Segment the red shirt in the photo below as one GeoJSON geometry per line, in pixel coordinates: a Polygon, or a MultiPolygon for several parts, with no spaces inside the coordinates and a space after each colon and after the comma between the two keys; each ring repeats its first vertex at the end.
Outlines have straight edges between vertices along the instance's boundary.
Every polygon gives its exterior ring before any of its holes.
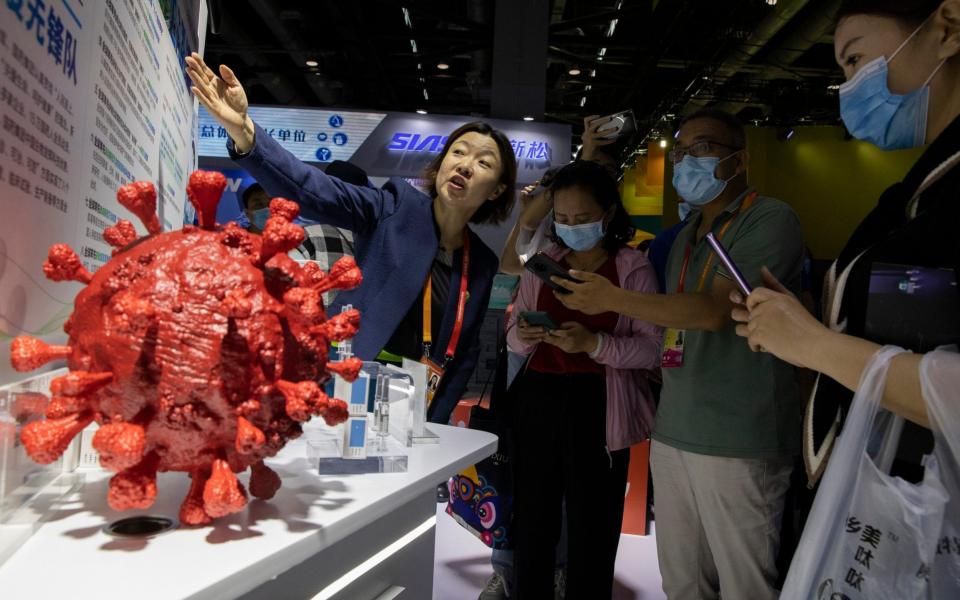
{"type": "MultiPolygon", "coordinates": [[[[542,373],[564,374],[569,373],[583,373],[604,374],[604,366],[597,363],[584,352],[570,354],[546,342],[541,342],[534,351],[529,364],[530,368],[542,373]]],[[[537,299],[537,310],[546,312],[557,325],[572,321],[580,323],[590,331],[612,334],[618,320],[618,313],[608,312],[590,316],[576,310],[568,309],[557,299],[549,286],[543,285],[537,299]]],[[[597,274],[605,277],[618,286],[619,281],[616,265],[616,254],[614,253],[596,270],[597,274]]],[[[563,258],[560,262],[565,268],[571,268],[563,258]]]]}

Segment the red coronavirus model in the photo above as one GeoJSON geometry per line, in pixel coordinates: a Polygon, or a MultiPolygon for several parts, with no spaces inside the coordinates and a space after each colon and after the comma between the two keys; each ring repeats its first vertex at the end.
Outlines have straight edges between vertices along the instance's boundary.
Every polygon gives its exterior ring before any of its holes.
{"type": "Polygon", "coordinates": [[[71,372],[53,381],[45,419],[25,425],[20,437],[30,457],[40,463],[50,463],[62,454],[72,438],[94,420],[100,425],[92,441],[104,467],[117,472],[109,482],[108,502],[113,509],[148,508],[155,501],[157,471],[188,471],[193,483],[180,511],[181,522],[195,526],[243,509],[247,492],[234,474],[251,467],[250,492],[258,498],[271,498],[280,486],[279,476],[262,462],[302,432],[299,423],[320,415],[331,425],[347,419],[345,402],[327,397],[320,387],[334,372],[353,381],[362,365],[358,358],[328,363],[329,344],[355,335],[360,313],[351,310],[327,319],[320,294],[333,289],[352,289],[362,278],[353,258],[340,259],[326,274],[313,263],[302,266],[285,254],[304,241],[304,229],[292,222],[300,210],[295,202],[273,198],[263,236],[250,234],[233,223],[222,226],[215,223],[216,206],[227,182],[221,173],[196,171],[189,177],[188,197],[198,212],[199,226],[163,233],[156,215],[156,191],[150,182],[135,182],[119,189],[117,200],[141,220],[150,234],[138,239],[132,223],[122,220],[104,231],[104,239],[115,248],[111,260],[91,275],[68,245],[54,244],[42,269],[53,281],[72,280],[88,284],[76,297],[74,311],[63,327],[70,339],[67,346],[52,346],[29,336],[14,339],[11,350],[13,367],[20,371],[32,370],[52,360],[66,358],[71,372]]]}

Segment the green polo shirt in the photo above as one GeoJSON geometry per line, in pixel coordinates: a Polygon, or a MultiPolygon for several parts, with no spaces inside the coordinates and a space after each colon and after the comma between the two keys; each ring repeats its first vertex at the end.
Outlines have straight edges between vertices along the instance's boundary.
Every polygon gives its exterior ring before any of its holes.
{"type": "MultiPolygon", "coordinates": [[[[681,450],[708,455],[746,458],[765,458],[797,454],[801,447],[801,409],[794,368],[769,354],[752,352],[745,339],[736,335],[732,320],[718,332],[686,330],[683,366],[663,369],[663,387],[652,438],[681,450]]],[[[761,286],[761,267],[766,266],[794,293],[799,293],[803,248],[802,234],[798,218],[792,208],[778,200],[761,196],[744,212],[737,214],[738,207],[752,190],[747,190],[716,219],[712,229],[716,236],[727,221],[733,220],[721,240],[748,281],[755,287],[761,286]]],[[[672,247],[666,270],[666,293],[677,292],[686,247],[692,246],[684,291],[694,292],[712,250],[706,240],[695,240],[701,217],[697,216],[681,231],[672,247]]],[[[715,257],[705,279],[704,291],[709,291],[719,271],[726,272],[715,257]]]]}

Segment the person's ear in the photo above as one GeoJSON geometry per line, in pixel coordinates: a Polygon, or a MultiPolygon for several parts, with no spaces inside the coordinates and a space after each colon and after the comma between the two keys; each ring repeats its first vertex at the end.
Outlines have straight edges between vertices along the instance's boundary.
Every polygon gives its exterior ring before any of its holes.
{"type": "Polygon", "coordinates": [[[608,227],[616,215],[617,207],[616,205],[611,205],[607,210],[604,215],[604,219],[603,220],[604,224],[604,228],[608,227]]]}
{"type": "Polygon", "coordinates": [[[736,160],[737,162],[736,166],[737,170],[737,174],[746,174],[748,170],[749,160],[749,152],[745,149],[740,151],[736,160]]]}
{"type": "Polygon", "coordinates": [[[938,45],[937,56],[938,60],[949,60],[960,54],[960,0],[944,0],[935,12],[933,26],[937,34],[938,45]]]}
{"type": "Polygon", "coordinates": [[[507,186],[501,183],[497,186],[492,194],[488,197],[487,201],[493,201],[500,197],[505,191],[507,186]]]}

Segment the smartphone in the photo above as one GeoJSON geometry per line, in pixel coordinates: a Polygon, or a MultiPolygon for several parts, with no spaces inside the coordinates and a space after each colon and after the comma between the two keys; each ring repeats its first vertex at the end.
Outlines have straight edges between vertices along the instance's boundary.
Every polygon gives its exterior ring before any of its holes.
{"type": "Polygon", "coordinates": [[[605,134],[604,137],[608,139],[615,139],[621,137],[628,137],[636,131],[636,121],[632,110],[626,110],[601,118],[608,119],[606,123],[597,129],[598,133],[605,134]]]}
{"type": "Polygon", "coordinates": [[[745,295],[749,295],[753,290],[739,269],[720,242],[716,238],[712,232],[706,234],[706,239],[723,264],[726,269],[733,278],[741,290],[745,295]]]}
{"type": "Polygon", "coordinates": [[[546,312],[538,311],[523,311],[519,314],[519,318],[525,321],[529,325],[542,327],[548,330],[553,330],[558,329],[557,325],[549,316],[546,312]]]}
{"type": "Polygon", "coordinates": [[[541,252],[531,257],[524,265],[524,268],[530,271],[542,280],[547,285],[559,293],[570,293],[570,291],[551,281],[551,277],[556,276],[577,283],[581,283],[580,281],[573,278],[569,275],[568,270],[557,262],[541,252]]]}
{"type": "Polygon", "coordinates": [[[556,174],[561,169],[557,168],[551,168],[544,172],[535,189],[530,193],[530,197],[534,197],[548,190],[556,174]]]}

